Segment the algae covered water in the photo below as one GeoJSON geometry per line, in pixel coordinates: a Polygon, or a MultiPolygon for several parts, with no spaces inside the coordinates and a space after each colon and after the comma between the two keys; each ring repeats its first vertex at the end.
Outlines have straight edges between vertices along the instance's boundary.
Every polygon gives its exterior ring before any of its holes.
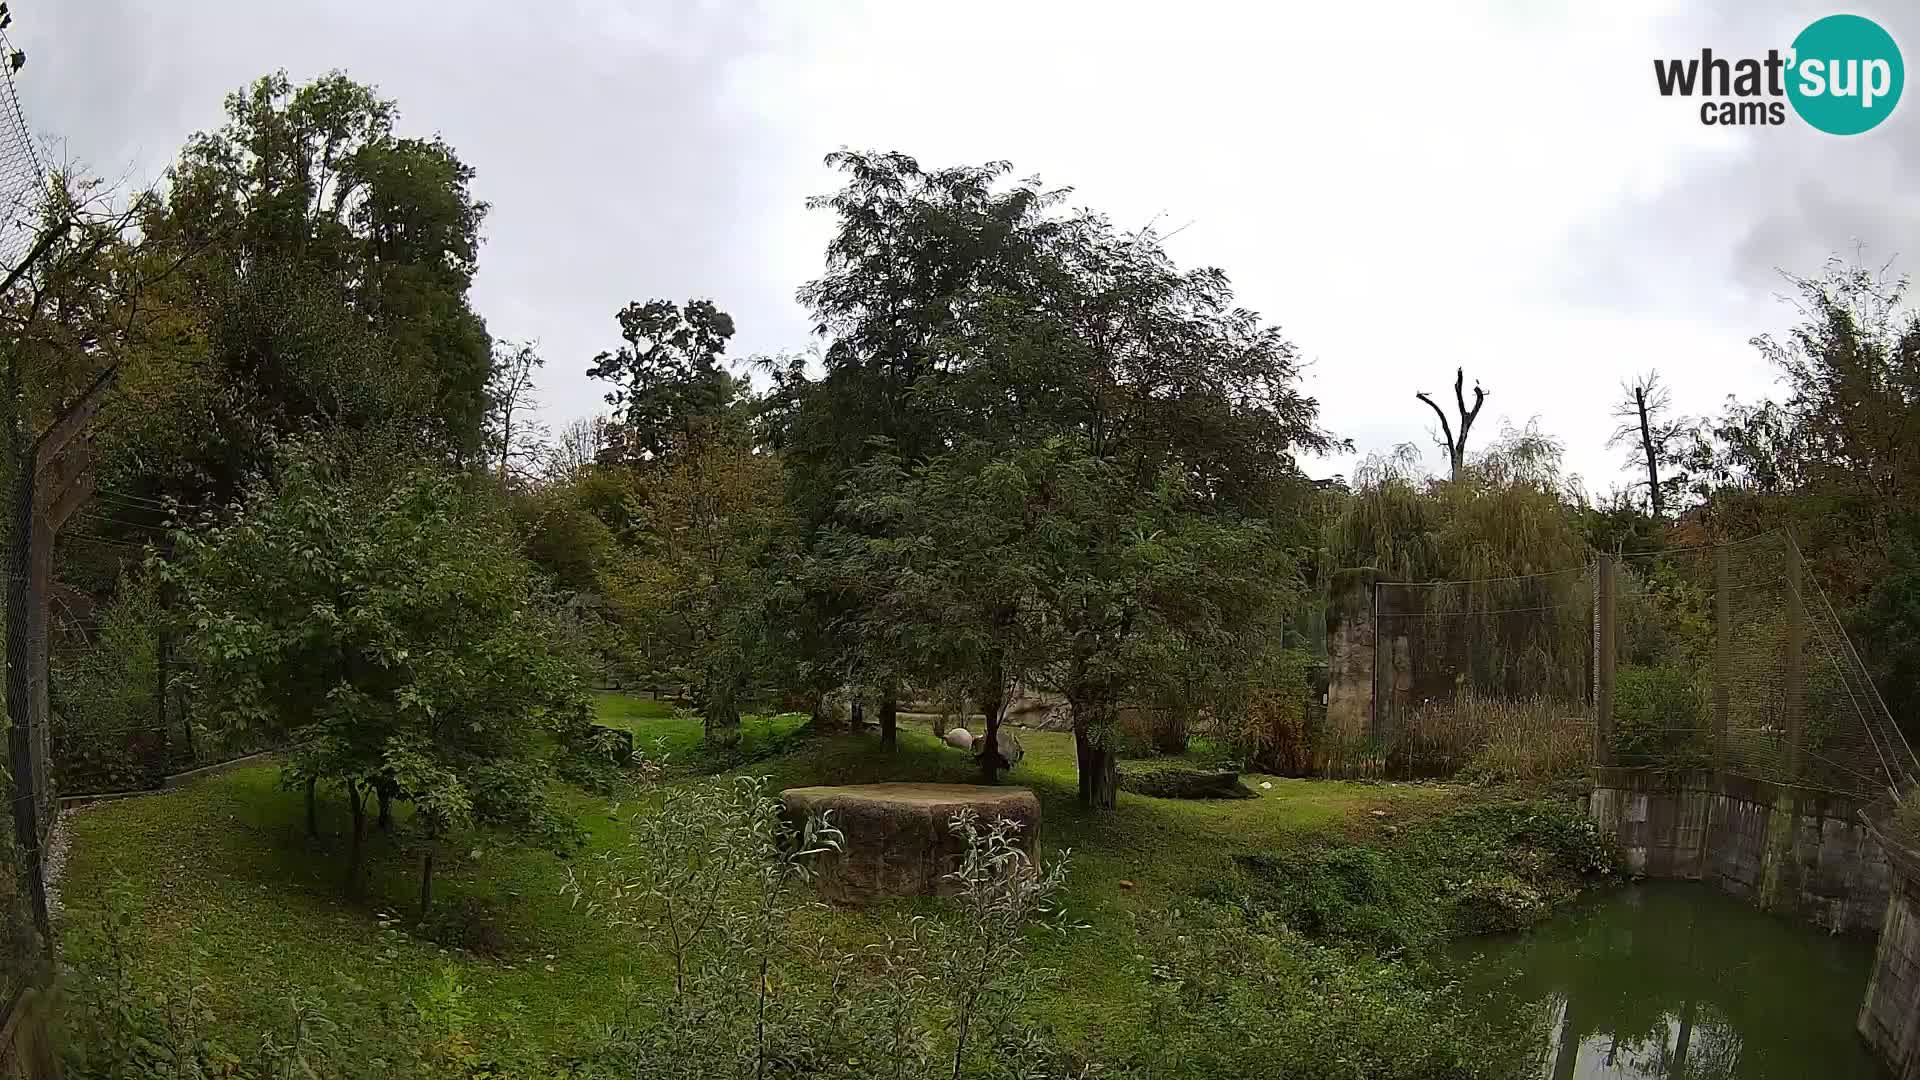
{"type": "Polygon", "coordinates": [[[1707,886],[1687,883],[1644,883],[1609,892],[1524,935],[1476,939],[1457,946],[1467,990],[1495,1020],[1532,1015],[1542,1028],[1537,1075],[1544,1080],[1614,1077],[1876,1080],[1884,1074],[1854,1029],[1855,1017],[1870,974],[1873,944],[1863,939],[1838,937],[1754,909],[1707,886]]]}

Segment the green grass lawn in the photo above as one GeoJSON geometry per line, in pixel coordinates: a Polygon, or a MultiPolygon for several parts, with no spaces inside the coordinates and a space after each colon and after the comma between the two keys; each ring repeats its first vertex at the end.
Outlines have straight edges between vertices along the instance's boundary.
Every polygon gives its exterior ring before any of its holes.
{"type": "MultiPolygon", "coordinates": [[[[496,907],[512,946],[504,958],[488,959],[437,946],[401,931],[413,918],[418,854],[402,812],[396,833],[373,840],[368,900],[349,904],[341,894],[346,808],[337,797],[322,803],[322,841],[305,839],[301,795],[278,787],[275,766],[256,766],[205,779],[176,791],[89,807],[71,819],[72,849],[63,884],[70,957],[81,970],[99,961],[98,945],[85,931],[115,896],[134,911],[129,932],[139,962],[161,980],[202,980],[234,1041],[278,1022],[290,992],[317,992],[343,1030],[375,1031],[405,1014],[416,993],[445,968],[455,969],[470,991],[478,1037],[564,1052],[618,1014],[622,980],[652,983],[659,975],[643,943],[598,924],[561,895],[569,863],[541,851],[468,842],[445,844],[438,879],[441,904],[477,898],[496,907]]],[[[1434,785],[1370,785],[1248,776],[1257,799],[1184,802],[1121,793],[1115,813],[1092,812],[1077,804],[1072,737],[1066,734],[1022,731],[1027,755],[1006,782],[1033,787],[1043,802],[1042,857],[1073,849],[1068,907],[1089,929],[1041,941],[1037,960],[1062,972],[1064,991],[1035,996],[1035,1016],[1072,1042],[1142,1020],[1147,963],[1133,929],[1143,916],[1172,908],[1237,872],[1233,857],[1365,836],[1460,803],[1466,789],[1434,785]]],[[[803,716],[750,719],[742,739],[780,751],[746,766],[776,786],[909,780],[969,782],[975,776],[969,757],[936,741],[928,728],[901,727],[897,751],[885,755],[871,733],[798,740],[790,735],[803,716]]],[[[670,751],[697,753],[700,723],[654,701],[607,693],[598,701],[601,721],[634,731],[640,743],[665,738],[670,751]]],[[[557,795],[589,831],[589,852],[617,843],[623,831],[608,801],[562,785],[557,795]]],[[[876,939],[899,908],[819,913],[819,931],[853,945],[876,939]]],[[[906,908],[938,911],[926,901],[906,908]]]]}
{"type": "Polygon", "coordinates": [[[739,746],[717,757],[704,746],[704,725],[699,716],[670,702],[613,692],[596,694],[595,711],[598,723],[634,733],[636,749],[653,756],[665,755],[670,763],[681,762],[700,772],[716,772],[728,765],[755,761],[783,751],[788,738],[807,723],[808,716],[798,713],[742,716],[739,746]]]}

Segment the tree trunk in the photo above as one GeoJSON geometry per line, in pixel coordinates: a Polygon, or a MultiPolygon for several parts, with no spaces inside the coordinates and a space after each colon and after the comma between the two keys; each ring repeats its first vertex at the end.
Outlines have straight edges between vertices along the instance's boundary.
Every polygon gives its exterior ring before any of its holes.
{"type": "Polygon", "coordinates": [[[433,879],[437,846],[433,838],[429,837],[423,854],[420,893],[420,918],[424,921],[432,909],[433,899],[433,879]]]}
{"type": "Polygon", "coordinates": [[[891,751],[897,747],[897,700],[890,695],[880,701],[879,712],[880,744],[883,750],[891,751]]]}
{"type": "Polygon", "coordinates": [[[307,835],[309,839],[318,839],[320,834],[317,819],[317,776],[309,776],[305,782],[305,802],[307,835]]]}
{"type": "Polygon", "coordinates": [[[1658,474],[1658,452],[1651,432],[1646,387],[1636,385],[1634,393],[1648,477],[1651,513],[1656,518],[1662,518],[1664,514],[1664,501],[1658,474]]]}
{"type": "Polygon", "coordinates": [[[698,697],[704,721],[704,737],[710,745],[730,747],[738,744],[740,737],[740,716],[738,708],[738,686],[735,675],[729,671],[717,671],[708,670],[698,697]]]}
{"type": "Polygon", "coordinates": [[[981,702],[984,719],[983,745],[976,756],[981,769],[983,783],[991,785],[998,783],[998,773],[1008,765],[998,752],[998,735],[1003,721],[1005,694],[995,689],[981,702]]]}
{"type": "Polygon", "coordinates": [[[864,714],[863,703],[860,699],[856,698],[851,701],[850,708],[850,726],[856,733],[864,730],[864,714]]]}
{"type": "Polygon", "coordinates": [[[392,812],[393,792],[384,784],[376,788],[378,800],[378,828],[384,833],[391,834],[393,825],[392,812]]]}
{"type": "Polygon", "coordinates": [[[358,900],[361,894],[361,870],[365,833],[365,789],[358,781],[348,780],[347,785],[351,815],[351,825],[346,886],[347,897],[358,900]]]}
{"type": "Polygon", "coordinates": [[[823,691],[814,695],[813,700],[812,725],[817,732],[833,733],[843,731],[848,727],[846,720],[838,713],[832,691],[823,691]]]}
{"type": "Polygon", "coordinates": [[[1080,800],[1084,804],[1097,809],[1114,809],[1117,804],[1117,756],[1111,744],[1112,708],[1105,706],[1083,706],[1082,702],[1070,701],[1073,711],[1080,800]]]}

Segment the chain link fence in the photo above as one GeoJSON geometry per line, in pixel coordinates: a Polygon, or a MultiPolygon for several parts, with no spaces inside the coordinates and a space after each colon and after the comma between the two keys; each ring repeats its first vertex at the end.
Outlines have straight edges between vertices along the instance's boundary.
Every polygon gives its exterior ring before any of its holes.
{"type": "MultiPolygon", "coordinates": [[[[52,790],[47,773],[49,745],[45,728],[15,728],[26,721],[9,702],[5,716],[9,751],[5,760],[4,782],[9,810],[0,820],[0,926],[6,952],[0,959],[0,1077],[50,1075],[36,1002],[44,998],[38,985],[50,968],[50,926],[46,915],[42,854],[54,823],[52,790]]],[[[24,57],[0,30],[0,274],[19,270],[34,244],[45,203],[47,176],[20,106],[14,74],[24,57]]],[[[15,548],[26,541],[8,526],[5,584],[10,595],[21,586],[15,548]]],[[[10,671],[27,670],[21,634],[9,633],[6,661],[10,671]]],[[[8,466],[0,479],[10,491],[15,479],[8,466]]],[[[28,680],[28,694],[42,690],[44,681],[28,680]]]]}

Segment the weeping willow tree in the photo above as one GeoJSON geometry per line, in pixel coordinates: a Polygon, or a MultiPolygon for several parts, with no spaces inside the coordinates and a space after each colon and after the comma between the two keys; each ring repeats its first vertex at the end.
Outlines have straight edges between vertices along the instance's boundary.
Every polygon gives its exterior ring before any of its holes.
{"type": "Polygon", "coordinates": [[[1419,466],[1418,451],[1405,445],[1390,456],[1372,458],[1358,470],[1354,492],[1330,523],[1326,545],[1335,567],[1369,567],[1380,582],[1378,631],[1405,670],[1408,685],[1394,687],[1415,702],[1437,698],[1451,699],[1466,691],[1506,698],[1541,697],[1570,702],[1582,698],[1588,678],[1592,607],[1588,549],[1576,518],[1583,492],[1560,471],[1561,445],[1532,426],[1508,429],[1456,479],[1430,479],[1419,466]]]}

